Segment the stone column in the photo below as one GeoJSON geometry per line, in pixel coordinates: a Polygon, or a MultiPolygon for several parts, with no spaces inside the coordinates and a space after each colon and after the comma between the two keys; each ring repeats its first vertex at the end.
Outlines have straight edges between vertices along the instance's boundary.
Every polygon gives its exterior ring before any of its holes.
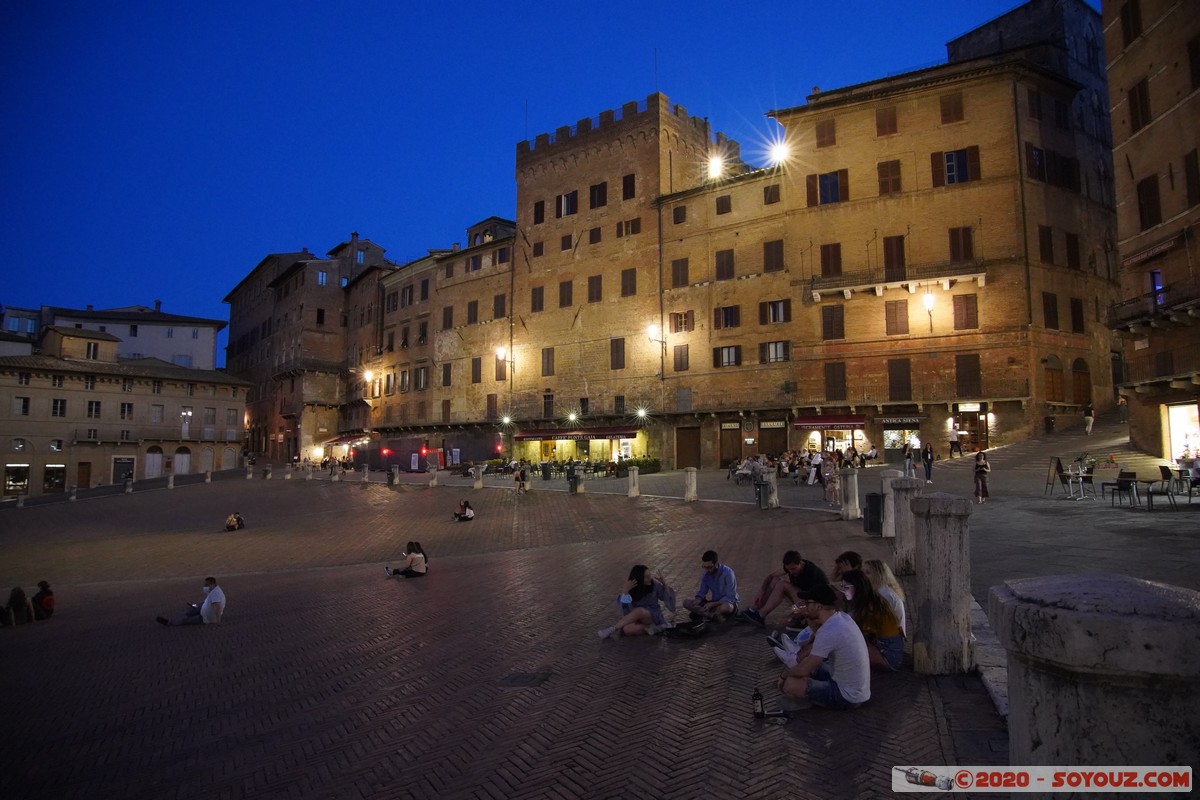
{"type": "Polygon", "coordinates": [[[862,513],[859,499],[858,476],[858,470],[854,468],[845,468],[840,470],[842,501],[840,519],[845,520],[854,520],[861,519],[862,513]]]}
{"type": "Polygon", "coordinates": [[[967,499],[944,493],[934,493],[911,501],[911,506],[915,521],[915,549],[917,578],[908,605],[909,631],[912,636],[914,667],[918,673],[940,675],[966,672],[973,668],[974,650],[969,615],[971,602],[968,518],[971,512],[971,502],[967,499]]]}
{"type": "Polygon", "coordinates": [[[367,483],[369,478],[369,467],[366,465],[363,466],[361,481],[363,484],[367,483]]]}
{"type": "Polygon", "coordinates": [[[253,466],[247,465],[246,468],[246,479],[249,480],[253,479],[253,466]]]}
{"type": "Polygon", "coordinates": [[[766,507],[769,509],[775,509],[779,508],[779,502],[777,476],[775,471],[772,469],[764,472],[762,476],[762,491],[766,493],[766,507]]]}
{"type": "Polygon", "coordinates": [[[305,466],[305,480],[310,481],[314,479],[314,467],[310,464],[305,466]]]}
{"type": "Polygon", "coordinates": [[[294,467],[290,463],[285,466],[284,473],[284,480],[291,480],[293,476],[294,471],[294,467]]]}
{"type": "MultiPolygon", "coordinates": [[[[485,472],[486,465],[474,467],[474,489],[480,489],[484,488],[483,476],[485,472]]],[[[397,481],[398,483],[398,472],[397,474],[397,481]]]]}
{"type": "Polygon", "coordinates": [[[1008,671],[1010,764],[1014,765],[1196,765],[1200,760],[1200,594],[1193,590],[1103,573],[1016,579],[990,589],[989,618],[1007,652],[1008,671]]]}
{"type": "Polygon", "coordinates": [[[212,481],[212,473],[211,468],[210,470],[206,470],[205,475],[205,483],[209,485],[212,481]]]}
{"type": "MultiPolygon", "coordinates": [[[[133,481],[130,477],[123,480],[123,492],[130,495],[133,491],[133,481]]],[[[173,485],[173,475],[168,477],[169,485],[173,485]]]]}
{"type": "Polygon", "coordinates": [[[687,467],[684,471],[684,478],[685,482],[684,493],[684,502],[694,502],[698,500],[697,481],[698,470],[694,467],[687,467]]]}
{"type": "Polygon", "coordinates": [[[428,483],[428,487],[436,487],[439,485],[438,478],[438,472],[436,468],[429,472],[430,477],[428,483]]]}
{"type": "Polygon", "coordinates": [[[273,465],[267,465],[264,469],[264,476],[263,476],[265,480],[271,480],[273,477],[273,465]]]}
{"type": "Polygon", "coordinates": [[[341,468],[336,468],[331,474],[331,482],[341,482],[341,468]]]}
{"type": "MultiPolygon", "coordinates": [[[[171,489],[175,488],[175,474],[170,474],[167,479],[167,488],[171,489]]],[[[126,493],[132,493],[132,482],[131,480],[127,482],[126,489],[126,493]]]]}
{"type": "Polygon", "coordinates": [[[922,491],[925,484],[920,479],[900,477],[891,479],[891,486],[893,494],[893,519],[895,540],[893,544],[893,568],[898,575],[912,575],[915,571],[915,521],[911,503],[922,491]]]}
{"type": "Polygon", "coordinates": [[[639,476],[639,468],[635,466],[631,466],[628,470],[628,497],[640,497],[639,476]]]}
{"type": "Polygon", "coordinates": [[[77,495],[78,490],[77,487],[72,487],[69,492],[69,498],[68,496],[69,501],[77,501],[78,498],[77,495]]]}
{"type": "Polygon", "coordinates": [[[577,483],[576,494],[582,494],[586,493],[585,472],[581,469],[577,469],[576,473],[577,483]]]}
{"type": "Polygon", "coordinates": [[[17,495],[16,502],[16,508],[23,508],[25,504],[25,495],[22,493],[17,495]]]}
{"type": "Polygon", "coordinates": [[[880,472],[881,488],[883,499],[881,527],[883,538],[895,538],[895,524],[894,499],[892,491],[892,480],[904,477],[902,470],[887,469],[880,472]]]}

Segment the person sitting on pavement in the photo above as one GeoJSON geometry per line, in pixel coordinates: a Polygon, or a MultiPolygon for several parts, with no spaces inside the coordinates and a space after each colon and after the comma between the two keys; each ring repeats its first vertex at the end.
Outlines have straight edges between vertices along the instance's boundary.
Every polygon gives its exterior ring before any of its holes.
{"type": "Polygon", "coordinates": [[[631,569],[624,593],[616,599],[622,615],[615,625],[596,631],[600,639],[616,638],[620,636],[654,635],[674,625],[663,616],[662,605],[666,606],[669,612],[674,613],[676,606],[676,595],[674,589],[669,586],[660,571],[652,576],[648,567],[644,565],[636,565],[631,569]]]}
{"type": "Polygon", "coordinates": [[[55,596],[48,582],[43,580],[38,583],[39,591],[31,600],[35,620],[42,620],[48,619],[53,615],[56,608],[56,601],[55,596]]]}
{"type": "Polygon", "coordinates": [[[833,579],[831,582],[835,583],[842,580],[842,576],[847,572],[851,570],[860,569],[862,565],[862,559],[860,554],[855,551],[846,551],[836,556],[832,573],[833,579]]]}
{"type": "Polygon", "coordinates": [[[225,596],[216,579],[210,576],[205,579],[203,589],[205,597],[201,605],[189,604],[183,614],[170,619],[160,616],[156,618],[157,622],[165,626],[178,626],[198,624],[221,624],[227,604],[225,596]]]}
{"type": "Polygon", "coordinates": [[[802,706],[808,703],[835,709],[857,708],[870,698],[870,664],[867,644],[859,628],[848,614],[838,609],[840,594],[830,585],[826,584],[806,593],[805,599],[809,601],[810,613],[820,625],[815,634],[808,654],[799,659],[796,666],[781,675],[777,686],[785,696],[794,699],[802,706]]]}
{"type": "Polygon", "coordinates": [[[702,556],[702,567],[703,571],[695,597],[685,600],[683,604],[692,614],[695,619],[721,621],[736,612],[740,599],[737,591],[736,578],[732,569],[727,565],[720,563],[717,553],[713,550],[706,550],[702,556]]]}
{"type": "Polygon", "coordinates": [[[244,529],[246,526],[245,520],[240,513],[235,511],[233,515],[238,530],[244,529]]]}
{"type": "Polygon", "coordinates": [[[462,500],[453,514],[455,521],[470,521],[474,519],[475,513],[469,501],[464,499],[462,500]]]}
{"type": "Polygon", "coordinates": [[[863,562],[862,569],[876,592],[881,595],[890,606],[898,621],[903,635],[907,636],[905,602],[905,598],[903,590],[890,566],[884,561],[877,559],[870,559],[863,562]]]}
{"type": "Polygon", "coordinates": [[[894,671],[901,668],[904,656],[904,637],[899,621],[891,606],[873,587],[862,570],[850,570],[843,575],[843,580],[853,588],[853,600],[849,602],[849,613],[859,627],[869,645],[868,652],[870,664],[873,668],[884,671],[894,671]]]}
{"type": "Polygon", "coordinates": [[[237,530],[237,520],[235,515],[231,512],[226,518],[224,527],[227,532],[237,530]]]}
{"type": "Polygon", "coordinates": [[[22,587],[13,587],[7,602],[0,613],[0,625],[7,626],[15,626],[34,622],[36,618],[33,606],[22,587]]]}
{"type": "Polygon", "coordinates": [[[803,559],[797,551],[791,550],[784,553],[782,569],[771,573],[764,582],[759,594],[755,597],[751,607],[743,612],[743,617],[760,626],[765,625],[765,618],[787,598],[796,603],[799,598],[798,592],[809,590],[819,585],[828,583],[828,579],[822,570],[814,564],[803,559]]]}
{"type": "Polygon", "coordinates": [[[812,643],[812,639],[821,624],[815,613],[816,606],[812,606],[813,612],[810,616],[810,607],[806,600],[802,600],[793,607],[793,612],[789,620],[789,630],[794,630],[793,636],[789,636],[785,630],[774,631],[767,638],[777,656],[789,669],[794,667],[799,659],[807,655],[812,643]]]}
{"type": "Polygon", "coordinates": [[[387,577],[401,576],[407,578],[415,578],[427,576],[428,568],[428,559],[419,542],[411,541],[407,543],[403,562],[397,567],[384,567],[387,577]]]}

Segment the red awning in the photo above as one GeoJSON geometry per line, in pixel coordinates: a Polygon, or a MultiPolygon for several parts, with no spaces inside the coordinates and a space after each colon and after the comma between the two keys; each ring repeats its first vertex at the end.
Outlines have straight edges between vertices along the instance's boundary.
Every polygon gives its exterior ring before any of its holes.
{"type": "Polygon", "coordinates": [[[795,428],[826,430],[833,429],[845,429],[862,428],[865,424],[865,417],[861,415],[830,415],[824,416],[798,417],[794,423],[795,428]]]}
{"type": "Polygon", "coordinates": [[[565,430],[552,429],[530,430],[516,433],[513,438],[518,441],[543,440],[557,440],[580,441],[599,439],[616,439],[635,438],[640,429],[636,427],[599,427],[599,428],[565,430]]]}

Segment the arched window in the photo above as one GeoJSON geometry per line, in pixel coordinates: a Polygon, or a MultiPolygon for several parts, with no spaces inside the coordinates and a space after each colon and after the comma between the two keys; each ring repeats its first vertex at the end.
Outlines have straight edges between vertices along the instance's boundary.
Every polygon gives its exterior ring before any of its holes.
{"type": "Polygon", "coordinates": [[[1092,402],[1092,386],[1088,364],[1083,358],[1078,358],[1073,361],[1071,369],[1072,373],[1072,385],[1073,401],[1080,406],[1092,402]]]}
{"type": "Polygon", "coordinates": [[[1062,364],[1058,357],[1051,355],[1045,360],[1045,383],[1046,401],[1051,402],[1064,402],[1063,371],[1062,364]]]}

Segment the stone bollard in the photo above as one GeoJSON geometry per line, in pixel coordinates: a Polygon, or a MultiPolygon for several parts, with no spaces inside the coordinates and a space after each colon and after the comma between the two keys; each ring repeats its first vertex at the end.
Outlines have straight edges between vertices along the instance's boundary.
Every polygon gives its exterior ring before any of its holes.
{"type": "Polygon", "coordinates": [[[365,484],[369,482],[369,467],[364,464],[362,472],[361,482],[365,484]]]}
{"type": "Polygon", "coordinates": [[[640,497],[639,476],[639,468],[631,465],[628,469],[628,497],[640,497]]]}
{"type": "Polygon", "coordinates": [[[78,497],[77,494],[78,490],[77,487],[71,487],[69,494],[69,498],[68,496],[69,501],[77,501],[78,497]]]}
{"type": "Polygon", "coordinates": [[[576,489],[576,494],[582,494],[586,493],[585,476],[583,470],[579,469],[576,473],[577,482],[576,489]]]}
{"type": "Polygon", "coordinates": [[[273,465],[267,465],[263,470],[263,477],[265,480],[269,480],[273,479],[273,465]]]}
{"type": "Polygon", "coordinates": [[[205,474],[205,478],[204,482],[209,485],[212,481],[212,473],[211,468],[210,470],[206,470],[205,474]]]}
{"type": "Polygon", "coordinates": [[[23,508],[25,503],[25,496],[23,493],[17,495],[16,502],[16,508],[23,508]]]}
{"type": "Polygon", "coordinates": [[[1009,755],[1012,766],[1076,764],[1147,765],[1194,765],[1200,762],[1200,598],[1196,591],[1109,573],[1015,579],[989,589],[989,618],[1007,652],[1009,755]]]}
{"type": "Polygon", "coordinates": [[[335,469],[331,474],[331,482],[341,482],[341,469],[335,469]]]}
{"type": "Polygon", "coordinates": [[[473,486],[474,489],[480,489],[484,488],[483,476],[485,471],[485,467],[474,467],[472,469],[473,479],[474,477],[473,486]]]}
{"type": "Polygon", "coordinates": [[[863,518],[859,499],[858,476],[858,470],[854,468],[845,468],[840,470],[842,501],[840,519],[845,520],[855,520],[863,518]]]}
{"type": "Polygon", "coordinates": [[[253,466],[248,465],[246,468],[246,479],[249,480],[253,479],[253,466]]]}
{"type": "Polygon", "coordinates": [[[684,489],[684,502],[693,502],[698,501],[697,480],[698,470],[694,467],[688,467],[684,469],[685,488],[684,489]]]}
{"type": "MultiPolygon", "coordinates": [[[[167,489],[171,489],[175,488],[175,474],[170,474],[167,479],[167,489]]],[[[131,479],[127,483],[127,488],[126,493],[132,493],[132,487],[133,483],[131,479]]]]}
{"type": "Polygon", "coordinates": [[[438,473],[436,469],[429,473],[430,477],[428,484],[429,487],[436,487],[439,485],[438,480],[438,473]]]}
{"type": "Polygon", "coordinates": [[[766,496],[766,509],[778,509],[780,504],[779,502],[777,476],[776,472],[772,469],[764,472],[761,477],[763,485],[761,488],[766,496]]]}
{"type": "Polygon", "coordinates": [[[291,480],[293,476],[294,470],[293,465],[289,464],[285,466],[284,473],[284,480],[291,480]]]}
{"type": "Polygon", "coordinates": [[[970,671],[974,665],[974,645],[970,624],[970,543],[968,519],[971,513],[971,503],[968,499],[944,493],[934,493],[910,501],[915,523],[915,541],[916,580],[908,604],[909,629],[913,644],[912,648],[915,672],[926,674],[943,675],[970,671]]]}
{"type": "Polygon", "coordinates": [[[911,504],[916,497],[920,496],[925,484],[921,480],[901,477],[890,480],[893,497],[893,519],[895,540],[893,544],[893,570],[900,575],[912,575],[915,571],[915,521],[911,504]]]}
{"type": "Polygon", "coordinates": [[[305,480],[310,481],[314,479],[314,467],[310,464],[305,467],[305,480]]]}
{"type": "Polygon", "coordinates": [[[900,470],[888,469],[880,471],[882,497],[883,498],[881,534],[883,538],[895,538],[895,522],[894,499],[892,487],[892,482],[896,479],[902,478],[904,473],[900,470]]]}
{"type": "MultiPolygon", "coordinates": [[[[124,494],[132,494],[133,490],[133,480],[127,477],[123,482],[123,488],[124,494]]],[[[173,480],[173,475],[169,477],[169,481],[173,480]]]]}

